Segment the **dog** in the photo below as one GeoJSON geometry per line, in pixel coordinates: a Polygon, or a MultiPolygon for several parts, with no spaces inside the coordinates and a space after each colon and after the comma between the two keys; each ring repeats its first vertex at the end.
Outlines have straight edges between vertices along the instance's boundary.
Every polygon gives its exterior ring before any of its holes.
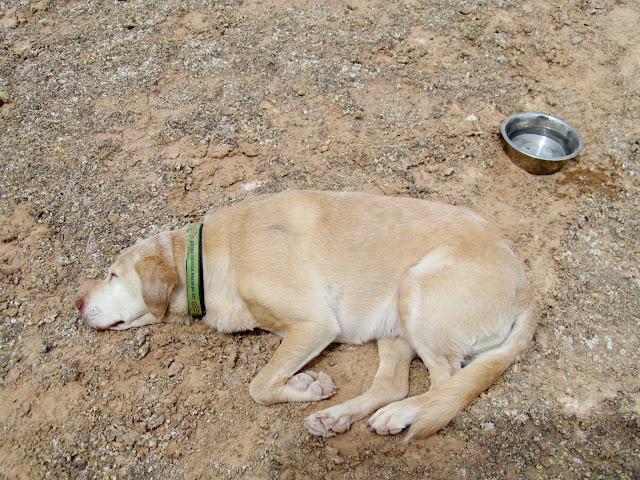
{"type": "MultiPolygon", "coordinates": [[[[491,223],[468,209],[416,199],[341,192],[292,191],[249,198],[204,217],[201,240],[205,324],[225,333],[262,329],[282,336],[281,344],[265,367],[251,381],[248,389],[254,401],[266,405],[282,402],[316,402],[334,395],[336,388],[328,374],[310,371],[298,372],[332,342],[359,344],[377,340],[380,362],[371,388],[360,396],[307,417],[304,423],[310,434],[327,437],[347,431],[353,423],[372,414],[367,424],[380,435],[396,434],[410,426],[406,439],[427,437],[445,426],[478,395],[491,386],[530,343],[536,326],[532,318],[533,300],[521,263],[491,223]],[[417,355],[429,371],[430,387],[427,392],[408,398],[410,364],[417,355]]],[[[75,303],[85,324],[100,330],[117,330],[163,322],[191,324],[187,294],[187,227],[143,239],[120,254],[108,270],[107,276],[75,303]]]]}

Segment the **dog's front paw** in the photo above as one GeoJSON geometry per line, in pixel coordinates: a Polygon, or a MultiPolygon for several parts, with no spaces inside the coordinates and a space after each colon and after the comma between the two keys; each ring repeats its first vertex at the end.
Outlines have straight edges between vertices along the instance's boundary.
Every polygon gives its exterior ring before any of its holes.
{"type": "Polygon", "coordinates": [[[331,378],[326,374],[322,372],[318,373],[310,371],[307,372],[296,374],[288,380],[287,385],[291,386],[295,390],[309,394],[308,401],[317,401],[325,399],[331,396],[335,393],[335,386],[331,378]]]}
{"type": "Polygon", "coordinates": [[[351,426],[350,415],[346,414],[340,416],[334,407],[313,414],[305,419],[304,424],[310,434],[325,437],[330,437],[334,436],[338,433],[342,433],[348,430],[351,426]]]}
{"type": "Polygon", "coordinates": [[[419,410],[407,405],[402,405],[404,402],[395,402],[384,407],[375,412],[369,420],[368,424],[377,434],[382,435],[397,434],[407,427],[412,424],[416,417],[419,410]]]}

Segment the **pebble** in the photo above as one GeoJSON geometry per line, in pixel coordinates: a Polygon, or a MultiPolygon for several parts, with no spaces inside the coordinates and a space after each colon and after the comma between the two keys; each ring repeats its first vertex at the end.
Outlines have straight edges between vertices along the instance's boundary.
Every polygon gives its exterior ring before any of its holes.
{"type": "Polygon", "coordinates": [[[584,228],[588,220],[587,220],[586,216],[582,215],[579,215],[577,219],[577,223],[580,229],[584,228]]]}
{"type": "Polygon", "coordinates": [[[227,156],[231,151],[231,147],[224,145],[210,145],[207,152],[207,156],[213,158],[223,158],[227,156]]]}
{"type": "Polygon", "coordinates": [[[334,464],[339,465],[343,463],[344,463],[344,459],[339,455],[339,451],[336,447],[326,446],[325,449],[327,456],[334,464]]]}
{"type": "Polygon", "coordinates": [[[150,334],[150,329],[147,327],[143,327],[139,329],[138,329],[135,336],[135,343],[137,346],[141,346],[145,343],[146,343],[150,334]]]}
{"type": "Polygon", "coordinates": [[[154,414],[146,423],[146,428],[148,431],[153,430],[161,426],[165,421],[165,416],[162,414],[154,414]]]}
{"type": "Polygon", "coordinates": [[[307,91],[305,87],[302,85],[294,85],[292,88],[298,96],[302,96],[306,95],[307,91]]]}
{"type": "Polygon", "coordinates": [[[177,361],[173,362],[173,364],[172,362],[167,371],[167,374],[171,377],[172,377],[178,374],[182,371],[184,367],[182,363],[177,361]]]}
{"type": "Polygon", "coordinates": [[[2,242],[5,243],[10,243],[16,240],[17,239],[17,235],[14,233],[10,233],[2,235],[2,242]]]}
{"type": "Polygon", "coordinates": [[[131,355],[131,356],[134,360],[138,361],[145,357],[148,353],[150,349],[149,343],[145,343],[140,347],[134,350],[134,351],[131,355]]]}
{"type": "Polygon", "coordinates": [[[23,417],[28,415],[30,413],[31,409],[31,405],[29,402],[25,402],[20,409],[19,414],[19,415],[23,417]]]}

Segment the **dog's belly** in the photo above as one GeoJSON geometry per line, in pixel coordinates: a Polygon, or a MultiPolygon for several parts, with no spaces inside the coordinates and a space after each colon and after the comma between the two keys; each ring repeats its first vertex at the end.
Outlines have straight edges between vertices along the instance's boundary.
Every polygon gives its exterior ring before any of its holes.
{"type": "Polygon", "coordinates": [[[343,308],[338,316],[338,320],[340,327],[340,333],[336,338],[335,342],[340,343],[362,344],[372,340],[383,338],[390,338],[401,336],[403,332],[397,309],[397,297],[394,295],[393,297],[367,305],[367,308],[360,307],[352,308],[343,308]]]}

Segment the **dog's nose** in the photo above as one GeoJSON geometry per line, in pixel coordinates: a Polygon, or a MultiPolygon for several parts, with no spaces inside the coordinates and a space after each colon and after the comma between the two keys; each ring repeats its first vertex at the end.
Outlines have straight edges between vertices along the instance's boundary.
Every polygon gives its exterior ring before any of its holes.
{"type": "Polygon", "coordinates": [[[83,298],[79,298],[75,303],[76,308],[77,308],[81,313],[84,306],[84,302],[85,303],[83,298]]]}

